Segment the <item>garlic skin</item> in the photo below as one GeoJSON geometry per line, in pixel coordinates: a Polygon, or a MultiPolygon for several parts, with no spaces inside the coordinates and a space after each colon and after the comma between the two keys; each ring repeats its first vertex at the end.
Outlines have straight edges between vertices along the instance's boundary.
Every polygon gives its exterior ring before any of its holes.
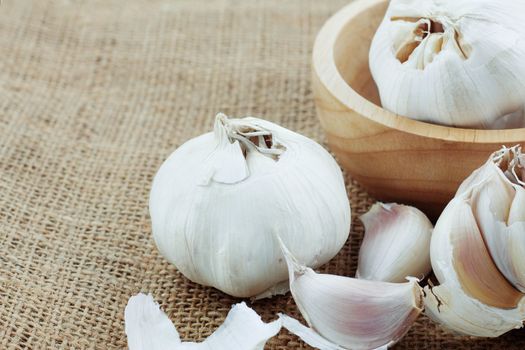
{"type": "Polygon", "coordinates": [[[385,16],[373,39],[369,55],[370,70],[378,88],[383,107],[395,113],[414,119],[437,124],[460,127],[492,129],[525,127],[525,67],[522,63],[525,59],[525,29],[522,24],[525,20],[525,2],[512,0],[439,0],[391,0],[385,16]]]}
{"type": "Polygon", "coordinates": [[[289,267],[290,277],[290,289],[293,297],[302,315],[311,328],[301,326],[287,318],[282,318],[284,327],[311,345],[325,349],[374,349],[392,345],[402,338],[422,311],[423,301],[422,291],[415,279],[405,283],[391,283],[365,280],[326,274],[317,274],[311,269],[299,263],[283,245],[283,249],[289,267]]]}
{"type": "Polygon", "coordinates": [[[285,314],[278,314],[284,328],[285,328],[291,333],[297,336],[304,342],[314,348],[324,350],[344,350],[344,348],[327,340],[317,333],[312,329],[307,327],[302,324],[297,320],[285,314]]]}
{"type": "Polygon", "coordinates": [[[406,281],[409,276],[422,279],[431,271],[430,252],[430,243],[433,226],[429,219],[419,210],[413,207],[393,203],[389,204],[377,203],[372,206],[370,210],[360,218],[365,228],[365,235],[359,253],[359,258],[356,278],[378,281],[401,283],[406,281]]]}
{"type": "Polygon", "coordinates": [[[472,207],[474,186],[456,196],[445,209],[436,224],[431,238],[431,259],[434,272],[440,284],[436,287],[425,287],[425,314],[448,329],[459,334],[482,337],[496,337],[513,329],[522,327],[525,316],[525,300],[522,294],[509,283],[497,268],[492,260],[476,222],[472,207]]]}
{"type": "Polygon", "coordinates": [[[320,145],[305,137],[270,122],[255,118],[230,119],[220,113],[216,118],[214,132],[205,134],[183,144],[164,162],[154,179],[150,196],[150,210],[154,239],[161,254],[193,282],[213,287],[236,297],[268,296],[284,291],[280,283],[288,278],[287,268],[275,236],[278,232],[291,251],[311,266],[319,266],[330,260],[344,245],[350,230],[350,207],[341,170],[331,155],[320,145]]]}
{"type": "Polygon", "coordinates": [[[234,305],[228,314],[223,324],[211,335],[204,341],[200,343],[188,342],[181,342],[178,332],[165,313],[161,311],[158,304],[154,301],[152,296],[140,293],[130,298],[125,310],[125,329],[128,339],[128,350],[166,350],[170,349],[179,350],[193,349],[198,350],[263,350],[267,340],[276,335],[281,330],[281,320],[277,320],[267,324],[262,321],[255,311],[248,307],[244,302],[234,305]]]}

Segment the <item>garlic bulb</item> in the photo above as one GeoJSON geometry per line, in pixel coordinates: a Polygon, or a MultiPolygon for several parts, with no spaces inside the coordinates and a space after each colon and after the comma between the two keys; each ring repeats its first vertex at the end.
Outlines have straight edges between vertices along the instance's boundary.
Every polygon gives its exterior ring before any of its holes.
{"type": "Polygon", "coordinates": [[[158,304],[153,300],[152,296],[140,293],[130,298],[125,310],[125,331],[127,335],[129,350],[166,350],[170,349],[179,350],[193,349],[198,350],[263,350],[266,341],[278,333],[281,328],[281,320],[277,320],[267,324],[262,321],[255,311],[248,307],[244,302],[234,305],[228,314],[223,324],[211,335],[204,341],[200,343],[188,342],[181,342],[179,335],[175,327],[166,314],[161,311],[158,304]]]}
{"type": "Polygon", "coordinates": [[[525,66],[523,62],[525,58],[525,25],[525,2],[513,0],[392,0],[384,18],[372,42],[369,58],[371,72],[378,87],[383,107],[397,114],[423,121],[451,126],[494,129],[520,127],[525,127],[525,66]]]}
{"type": "Polygon", "coordinates": [[[214,132],[202,135],[183,144],[164,162],[154,179],[150,197],[150,211],[155,242],[162,255],[192,281],[219,289],[236,297],[267,296],[283,291],[281,282],[288,280],[287,268],[275,236],[277,232],[293,253],[311,266],[319,266],[330,260],[341,248],[348,237],[350,226],[350,207],[341,170],[327,151],[312,140],[272,123],[257,118],[229,119],[220,113],[216,118],[214,132]]]}
{"type": "Polygon", "coordinates": [[[311,328],[304,327],[287,317],[281,317],[284,327],[310,345],[324,349],[375,349],[392,345],[402,338],[422,311],[423,301],[422,291],[415,279],[405,283],[391,283],[365,280],[326,274],[317,274],[311,269],[297,262],[283,244],[283,250],[289,267],[290,279],[290,288],[293,297],[301,313],[311,328]]]}
{"type": "Polygon", "coordinates": [[[473,212],[490,254],[498,268],[503,274],[516,288],[525,294],[525,189],[523,185],[522,169],[525,159],[521,152],[521,146],[517,146],[510,148],[505,148],[491,155],[486,164],[476,171],[459,187],[458,194],[471,189],[473,193],[473,212]]]}
{"type": "Polygon", "coordinates": [[[491,181],[491,176],[480,181],[475,180],[492,172],[482,168],[466,181],[456,196],[445,209],[436,224],[431,238],[431,261],[434,272],[441,285],[435,287],[425,287],[425,313],[431,318],[457,333],[474,336],[487,337],[496,337],[512,329],[522,327],[525,319],[525,297],[504,276],[495,264],[487,247],[485,237],[494,236],[494,241],[505,237],[495,237],[502,232],[490,231],[482,232],[477,223],[495,219],[487,209],[486,198],[480,201],[480,195],[491,181]],[[482,210],[481,217],[477,210],[482,210]]]}
{"type": "Polygon", "coordinates": [[[359,253],[358,269],[355,277],[370,280],[400,283],[406,281],[406,277],[412,276],[422,279],[431,271],[430,254],[430,242],[433,226],[429,219],[420,211],[413,207],[393,203],[389,204],[375,203],[367,213],[360,217],[365,227],[365,235],[359,253]]]}

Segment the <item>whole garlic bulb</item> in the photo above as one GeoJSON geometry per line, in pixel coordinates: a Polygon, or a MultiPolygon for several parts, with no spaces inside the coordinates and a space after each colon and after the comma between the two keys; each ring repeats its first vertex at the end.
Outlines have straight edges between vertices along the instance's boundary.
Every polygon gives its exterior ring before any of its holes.
{"type": "Polygon", "coordinates": [[[341,170],[328,152],[312,140],[270,122],[255,118],[229,119],[220,113],[216,119],[213,133],[208,133],[193,139],[180,146],[162,165],[154,179],[150,196],[150,210],[154,239],[161,254],[192,281],[215,288],[236,297],[269,296],[287,291],[287,266],[276,238],[280,237],[294,254],[310,266],[317,267],[329,261],[341,248],[348,237],[350,226],[350,207],[341,170]]]}
{"type": "Polygon", "coordinates": [[[384,18],[373,40],[369,55],[370,69],[379,91],[383,107],[393,112],[413,119],[451,126],[494,129],[520,127],[525,127],[525,66],[523,62],[525,58],[525,2],[512,0],[392,0],[384,18]]]}

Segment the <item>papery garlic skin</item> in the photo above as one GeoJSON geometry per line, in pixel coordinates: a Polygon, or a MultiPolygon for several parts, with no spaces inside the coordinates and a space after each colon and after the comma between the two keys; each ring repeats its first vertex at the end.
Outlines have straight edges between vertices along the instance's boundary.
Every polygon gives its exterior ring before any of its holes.
{"type": "Polygon", "coordinates": [[[130,298],[126,307],[124,315],[125,321],[125,329],[128,339],[128,350],[153,350],[176,349],[181,343],[180,337],[174,326],[165,313],[161,311],[159,305],[154,301],[152,296],[140,293],[130,298]]]}
{"type": "Polygon", "coordinates": [[[331,342],[320,335],[314,330],[302,324],[297,320],[285,314],[279,314],[279,318],[282,322],[282,326],[290,332],[298,337],[304,342],[309,345],[317,349],[324,350],[345,350],[344,348],[338,345],[331,342]]]}
{"type": "Polygon", "coordinates": [[[393,345],[407,332],[422,310],[423,300],[422,291],[415,279],[405,283],[391,283],[365,280],[326,274],[317,274],[311,269],[297,262],[283,245],[290,273],[290,289],[293,297],[302,315],[310,326],[310,330],[297,326],[287,320],[283,320],[283,325],[289,330],[315,346],[321,343],[320,337],[334,346],[323,346],[322,349],[373,349],[393,345]]]}
{"type": "Polygon", "coordinates": [[[422,280],[431,270],[430,253],[430,243],[433,226],[429,219],[417,208],[393,203],[389,204],[375,203],[367,213],[360,217],[365,227],[365,235],[359,253],[359,259],[356,277],[369,280],[400,283],[405,282],[407,277],[415,277],[422,280]]]}
{"type": "Polygon", "coordinates": [[[223,324],[211,335],[201,343],[187,342],[181,342],[178,332],[165,313],[161,311],[158,304],[154,301],[152,296],[140,293],[130,298],[125,310],[125,329],[128,339],[128,350],[186,350],[190,349],[199,350],[263,350],[267,340],[276,335],[281,330],[281,319],[268,323],[264,323],[254,310],[248,307],[244,302],[234,305],[228,314],[223,324]]]}
{"type": "Polygon", "coordinates": [[[155,242],[162,255],[192,281],[215,288],[236,297],[269,296],[280,289],[278,284],[288,278],[287,269],[275,236],[277,232],[293,253],[311,266],[319,266],[330,260],[341,248],[350,233],[350,207],[341,170],[330,154],[314,141],[277,125],[257,118],[230,119],[218,114],[214,131],[191,140],[182,145],[164,162],[154,179],[150,197],[150,211],[155,242]]]}
{"type": "Polygon", "coordinates": [[[425,287],[425,314],[448,329],[460,334],[482,337],[496,337],[513,329],[522,327],[525,316],[525,300],[522,294],[511,285],[498,270],[484,244],[483,237],[476,224],[476,219],[472,210],[472,188],[455,197],[444,210],[435,226],[431,241],[431,259],[434,272],[440,284],[436,287],[425,287]]]}
{"type": "Polygon", "coordinates": [[[370,70],[378,88],[383,107],[397,114],[418,120],[450,126],[491,129],[525,127],[525,66],[523,62],[525,58],[525,29],[522,24],[525,20],[525,2],[512,0],[445,0],[441,1],[427,0],[391,0],[385,17],[375,35],[369,53],[370,70]]]}

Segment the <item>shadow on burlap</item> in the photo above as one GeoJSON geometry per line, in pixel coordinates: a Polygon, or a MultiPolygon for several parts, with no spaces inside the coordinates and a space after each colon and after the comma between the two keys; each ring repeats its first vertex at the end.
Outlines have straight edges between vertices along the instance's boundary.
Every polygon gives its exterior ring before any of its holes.
{"type": "MultiPolygon", "coordinates": [[[[4,1],[0,8],[0,248],[0,348],[15,349],[125,349],[123,311],[129,297],[140,291],[152,293],[176,325],[183,339],[199,340],[209,335],[223,320],[232,303],[239,301],[212,289],[190,283],[159,256],[152,239],[148,210],[148,194],[152,178],[162,161],[185,140],[210,130],[215,113],[222,111],[233,116],[258,115],[322,142],[323,134],[315,115],[310,84],[310,57],[313,38],[325,19],[346,2],[341,0],[239,1],[142,0],[128,1],[91,1],[69,0],[41,1],[4,1]]],[[[524,348],[525,334],[518,330],[496,340],[467,341],[444,333],[422,316],[397,349],[524,348]]],[[[357,218],[374,202],[357,184],[346,177],[353,210],[353,226],[348,245],[322,271],[350,276],[355,272],[357,252],[363,230],[357,218]]],[[[251,304],[268,321],[279,311],[300,316],[289,295],[251,304]]],[[[268,343],[267,349],[305,349],[309,348],[284,330],[268,343]]]]}

